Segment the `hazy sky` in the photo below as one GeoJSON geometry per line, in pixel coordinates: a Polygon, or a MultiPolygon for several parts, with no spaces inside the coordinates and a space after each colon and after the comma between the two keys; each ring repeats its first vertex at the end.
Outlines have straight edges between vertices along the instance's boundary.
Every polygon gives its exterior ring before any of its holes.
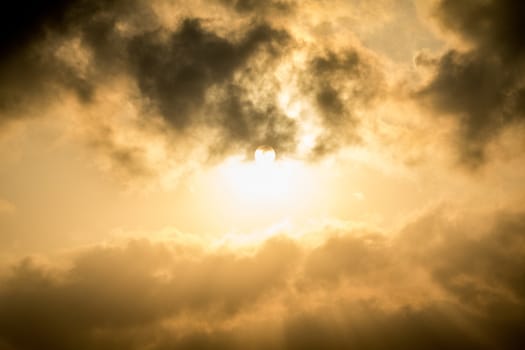
{"type": "Polygon", "coordinates": [[[525,3],[517,0],[195,0],[58,0],[15,3],[0,13],[0,350],[123,349],[525,349],[522,329],[525,324],[525,78],[525,3]]]}

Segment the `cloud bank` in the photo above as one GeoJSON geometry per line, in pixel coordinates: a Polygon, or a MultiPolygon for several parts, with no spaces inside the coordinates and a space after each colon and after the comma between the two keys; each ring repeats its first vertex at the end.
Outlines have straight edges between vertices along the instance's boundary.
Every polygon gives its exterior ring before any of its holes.
{"type": "Polygon", "coordinates": [[[382,234],[362,229],[325,229],[317,245],[310,245],[282,236],[272,238],[250,251],[216,249],[183,242],[154,242],[146,240],[133,240],[121,245],[96,246],[77,253],[62,265],[49,265],[30,258],[20,260],[2,279],[0,291],[0,338],[3,349],[110,349],[224,348],[333,349],[358,347],[362,349],[413,348],[442,349],[519,349],[524,345],[520,327],[525,320],[523,270],[525,215],[520,212],[502,212],[480,220],[479,215],[462,221],[452,212],[442,209],[429,212],[406,226],[396,234],[382,234]]]}

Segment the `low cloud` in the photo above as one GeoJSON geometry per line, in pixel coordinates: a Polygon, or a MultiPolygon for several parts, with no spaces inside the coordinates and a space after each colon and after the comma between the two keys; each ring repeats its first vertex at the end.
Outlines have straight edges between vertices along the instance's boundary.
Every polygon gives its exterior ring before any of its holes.
{"type": "Polygon", "coordinates": [[[93,247],[77,254],[63,267],[48,267],[28,258],[18,262],[2,280],[0,291],[0,344],[6,349],[25,349],[46,348],[61,349],[122,348],[126,349],[209,348],[264,348],[293,349],[316,348],[336,349],[354,347],[365,349],[410,348],[447,349],[518,349],[522,347],[521,326],[525,320],[525,286],[522,280],[525,219],[524,213],[502,212],[480,220],[478,216],[460,222],[444,210],[435,210],[407,225],[399,233],[387,235],[365,230],[327,230],[319,244],[312,247],[284,236],[271,238],[253,251],[211,250],[184,242],[167,243],[135,240],[122,245],[93,247]]]}

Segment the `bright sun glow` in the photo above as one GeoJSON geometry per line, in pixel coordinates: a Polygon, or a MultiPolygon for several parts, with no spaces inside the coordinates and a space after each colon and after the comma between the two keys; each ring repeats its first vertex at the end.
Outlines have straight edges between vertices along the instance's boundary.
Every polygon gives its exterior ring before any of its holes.
{"type": "Polygon", "coordinates": [[[306,169],[306,165],[301,162],[283,158],[276,159],[276,154],[271,146],[261,146],[255,152],[254,161],[245,161],[238,157],[231,158],[221,166],[221,176],[225,189],[225,193],[229,198],[229,203],[245,214],[252,212],[268,214],[276,210],[282,214],[302,208],[313,187],[311,183],[312,179],[310,172],[306,169]]]}
{"type": "Polygon", "coordinates": [[[275,159],[276,155],[274,149],[270,146],[265,145],[258,147],[254,154],[255,160],[258,165],[265,166],[269,165],[275,161],[275,159]]]}
{"type": "Polygon", "coordinates": [[[280,162],[275,162],[275,152],[271,146],[260,146],[255,152],[255,162],[241,162],[234,160],[229,163],[226,169],[226,173],[230,187],[237,195],[253,201],[283,200],[289,193],[289,185],[293,175],[293,168],[290,163],[284,161],[280,162]]]}
{"type": "Polygon", "coordinates": [[[229,232],[254,232],[277,223],[290,222],[301,223],[325,216],[328,211],[332,210],[329,204],[334,194],[331,190],[331,184],[334,179],[333,168],[330,164],[322,163],[311,163],[277,154],[271,147],[256,150],[253,160],[247,160],[243,155],[233,156],[227,159],[209,175],[210,186],[206,190],[206,203],[221,203],[213,208],[214,213],[218,215],[221,224],[229,228],[229,232]]]}

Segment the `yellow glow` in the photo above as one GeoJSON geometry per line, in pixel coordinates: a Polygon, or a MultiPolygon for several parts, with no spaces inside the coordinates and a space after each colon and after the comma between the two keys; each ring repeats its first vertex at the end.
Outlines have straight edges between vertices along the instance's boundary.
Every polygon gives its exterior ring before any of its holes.
{"type": "Polygon", "coordinates": [[[255,162],[248,163],[235,161],[228,162],[224,170],[228,184],[231,189],[236,195],[255,201],[263,201],[283,199],[289,194],[290,184],[294,175],[297,176],[296,170],[290,162],[274,162],[275,153],[273,151],[266,151],[256,154],[255,162]]]}
{"type": "Polygon", "coordinates": [[[217,197],[222,203],[220,209],[225,217],[233,215],[235,224],[239,222],[241,226],[233,225],[237,227],[248,228],[266,227],[270,224],[284,220],[297,218],[306,214],[307,211],[320,202],[315,200],[315,183],[319,179],[309,166],[299,161],[288,159],[273,160],[273,151],[262,160],[256,156],[255,161],[247,162],[238,157],[231,158],[221,165],[219,169],[219,176],[215,179],[222,189],[217,197]]]}
{"type": "Polygon", "coordinates": [[[265,166],[270,164],[274,162],[276,155],[274,149],[270,146],[263,145],[263,146],[258,147],[255,152],[255,160],[258,165],[265,166]]]}

